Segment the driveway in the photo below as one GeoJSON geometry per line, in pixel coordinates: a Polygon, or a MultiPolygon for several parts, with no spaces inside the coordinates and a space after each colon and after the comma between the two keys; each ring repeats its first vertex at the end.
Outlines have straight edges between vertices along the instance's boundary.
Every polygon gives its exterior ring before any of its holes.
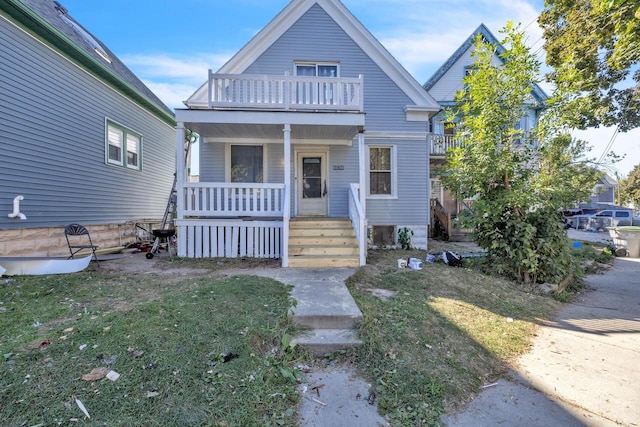
{"type": "Polygon", "coordinates": [[[518,366],[508,377],[487,388],[461,413],[444,417],[445,423],[450,426],[602,426],[640,426],[640,259],[618,258],[607,273],[585,277],[589,289],[560,311],[554,321],[544,323],[533,343],[531,351],[520,359],[518,366]]]}

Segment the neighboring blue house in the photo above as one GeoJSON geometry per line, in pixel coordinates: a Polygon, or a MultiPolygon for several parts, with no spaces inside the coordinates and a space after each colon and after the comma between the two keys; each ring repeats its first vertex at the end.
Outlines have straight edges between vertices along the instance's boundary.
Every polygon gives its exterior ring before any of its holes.
{"type": "Polygon", "coordinates": [[[175,120],[172,112],[104,45],[71,16],[61,3],[49,0],[1,0],[0,8],[0,255],[63,255],[67,249],[63,231],[63,225],[76,222],[88,226],[100,246],[119,246],[131,238],[133,221],[159,220],[163,216],[172,185],[175,168],[175,120]],[[19,215],[13,215],[14,200],[18,203],[19,215]]]}
{"type": "MultiPolygon", "coordinates": [[[[441,107],[338,0],[294,0],[216,73],[210,73],[206,82],[185,102],[187,109],[176,110],[178,141],[182,141],[186,128],[200,134],[200,183],[188,183],[182,159],[178,161],[178,255],[190,257],[242,256],[281,258],[283,266],[355,266],[365,264],[368,244],[396,244],[398,231],[413,231],[411,245],[426,249],[429,212],[428,187],[429,178],[428,145],[429,122],[441,107]]],[[[176,152],[183,158],[184,151],[180,145],[176,152]]]]}
{"type": "MultiPolygon", "coordinates": [[[[440,225],[440,230],[432,229],[432,234],[439,232],[453,239],[456,232],[451,223],[460,211],[467,208],[471,204],[472,200],[461,201],[442,186],[438,172],[438,168],[444,165],[446,151],[455,145],[455,128],[452,123],[447,123],[443,111],[432,118],[431,125],[432,134],[430,135],[431,157],[430,196],[432,208],[433,225],[440,225]]],[[[497,47],[493,60],[496,66],[503,65],[503,59],[498,56],[504,52],[504,48],[484,24],[481,24],[434,74],[423,86],[429,93],[444,109],[455,105],[455,94],[463,88],[463,79],[472,68],[475,61],[472,55],[476,38],[480,36],[489,43],[497,47]]],[[[538,123],[539,117],[548,97],[538,85],[533,85],[527,113],[521,120],[519,126],[526,133],[538,123]]]]}
{"type": "Polygon", "coordinates": [[[603,204],[610,205],[615,205],[616,203],[615,196],[616,198],[616,188],[619,187],[619,183],[614,179],[607,174],[604,174],[598,181],[590,198],[593,205],[603,204]]]}

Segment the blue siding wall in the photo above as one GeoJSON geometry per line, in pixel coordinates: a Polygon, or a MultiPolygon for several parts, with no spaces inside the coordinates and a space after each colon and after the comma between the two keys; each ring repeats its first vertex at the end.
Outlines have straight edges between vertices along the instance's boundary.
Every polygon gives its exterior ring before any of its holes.
{"type": "Polygon", "coordinates": [[[340,77],[357,77],[364,74],[366,124],[367,131],[425,131],[426,127],[424,123],[406,122],[404,107],[412,102],[380,68],[324,11],[320,6],[315,5],[244,72],[250,74],[269,74],[282,75],[286,72],[293,74],[295,61],[340,62],[340,77]]]}
{"type": "Polygon", "coordinates": [[[428,159],[427,146],[425,142],[420,141],[376,140],[367,142],[371,144],[382,145],[395,145],[397,149],[397,199],[367,199],[367,216],[369,220],[369,225],[418,225],[427,224],[429,211],[428,186],[428,171],[424,162],[428,159]]]}
{"type": "Polygon", "coordinates": [[[121,223],[133,219],[161,217],[166,206],[175,168],[175,130],[160,120],[6,21],[0,18],[0,177],[0,229],[59,226],[73,221],[88,224],[121,223]],[[142,171],[127,170],[105,164],[105,117],[143,135],[142,171]],[[9,219],[6,214],[11,212],[13,198],[17,195],[25,196],[20,209],[29,218],[25,221],[9,219]]]}

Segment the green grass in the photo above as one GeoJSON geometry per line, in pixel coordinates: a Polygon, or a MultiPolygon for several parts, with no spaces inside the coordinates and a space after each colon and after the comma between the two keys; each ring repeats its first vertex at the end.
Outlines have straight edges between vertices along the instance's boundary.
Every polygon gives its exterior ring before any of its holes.
{"type": "Polygon", "coordinates": [[[365,317],[359,332],[366,344],[354,354],[356,362],[366,377],[377,385],[380,412],[388,415],[397,426],[439,425],[439,417],[446,411],[458,408],[477,392],[483,384],[491,383],[504,372],[517,356],[527,351],[540,319],[548,317],[559,304],[551,298],[539,296],[523,291],[511,283],[494,277],[485,276],[469,269],[448,267],[443,264],[426,264],[424,271],[400,270],[392,266],[396,258],[407,257],[411,254],[403,251],[379,251],[370,254],[370,264],[349,280],[349,287],[365,317]],[[371,289],[383,289],[398,293],[387,301],[373,295],[371,289]]]}
{"type": "Polygon", "coordinates": [[[281,343],[294,330],[285,317],[291,303],[287,287],[275,281],[253,277],[174,279],[165,281],[161,275],[121,276],[88,272],[62,276],[17,277],[0,286],[0,355],[0,418],[5,426],[68,425],[70,419],[84,418],[74,399],[82,401],[91,416],[82,425],[137,426],[207,426],[296,425],[295,407],[298,401],[293,365],[296,355],[287,345],[283,350],[281,343]],[[97,367],[105,367],[121,374],[118,380],[83,381],[82,376],[97,367]],[[230,353],[239,355],[225,363],[223,356],[230,353]]]}

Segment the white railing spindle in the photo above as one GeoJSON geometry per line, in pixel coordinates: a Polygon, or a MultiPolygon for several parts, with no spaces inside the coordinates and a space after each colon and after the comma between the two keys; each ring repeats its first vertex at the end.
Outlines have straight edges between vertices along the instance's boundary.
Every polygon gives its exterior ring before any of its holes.
{"type": "Polygon", "coordinates": [[[210,73],[207,108],[266,108],[290,110],[301,109],[318,109],[348,111],[363,111],[363,77],[353,78],[328,78],[297,76],[239,75],[217,74],[210,73]]]}

